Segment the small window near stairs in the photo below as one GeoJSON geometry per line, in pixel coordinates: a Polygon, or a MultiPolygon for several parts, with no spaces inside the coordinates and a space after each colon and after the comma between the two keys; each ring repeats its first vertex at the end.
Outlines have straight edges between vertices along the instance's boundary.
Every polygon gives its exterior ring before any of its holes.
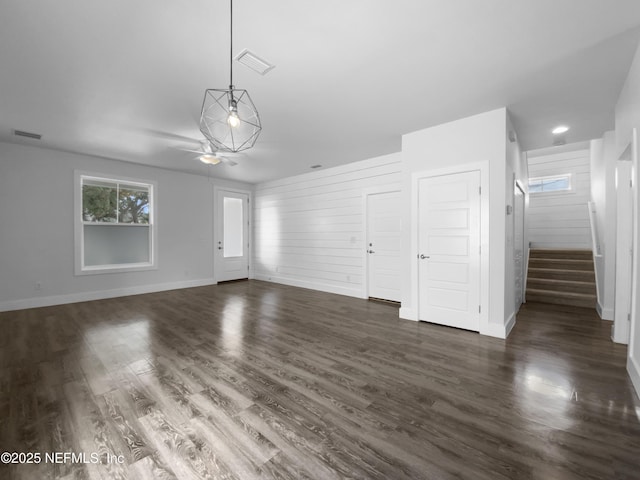
{"type": "Polygon", "coordinates": [[[566,175],[547,176],[543,177],[531,178],[529,180],[529,193],[533,194],[544,193],[551,193],[570,192],[572,189],[571,174],[564,174],[566,175]]]}

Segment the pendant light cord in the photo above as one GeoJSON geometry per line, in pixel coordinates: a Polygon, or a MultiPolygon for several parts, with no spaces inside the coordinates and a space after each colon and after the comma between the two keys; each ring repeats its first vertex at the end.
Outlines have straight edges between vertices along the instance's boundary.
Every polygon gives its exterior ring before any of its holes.
{"type": "Polygon", "coordinates": [[[233,89],[233,0],[230,0],[230,89],[233,89]]]}

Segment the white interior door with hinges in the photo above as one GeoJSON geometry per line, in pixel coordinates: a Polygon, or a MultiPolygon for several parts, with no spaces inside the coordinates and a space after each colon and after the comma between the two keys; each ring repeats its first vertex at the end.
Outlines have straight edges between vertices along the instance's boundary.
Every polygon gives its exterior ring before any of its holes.
{"type": "Polygon", "coordinates": [[[367,257],[368,279],[368,297],[399,302],[401,299],[401,262],[400,254],[401,232],[401,201],[400,191],[371,194],[367,195],[367,257]]]}
{"type": "Polygon", "coordinates": [[[479,331],[480,281],[480,171],[467,172],[423,178],[419,180],[418,205],[419,224],[418,232],[419,292],[419,320],[475,331],[479,331]]]}
{"type": "Polygon", "coordinates": [[[218,190],[216,199],[217,211],[215,250],[216,260],[215,267],[216,273],[215,277],[218,282],[249,278],[249,212],[248,205],[249,201],[248,194],[222,190],[218,190]]]}

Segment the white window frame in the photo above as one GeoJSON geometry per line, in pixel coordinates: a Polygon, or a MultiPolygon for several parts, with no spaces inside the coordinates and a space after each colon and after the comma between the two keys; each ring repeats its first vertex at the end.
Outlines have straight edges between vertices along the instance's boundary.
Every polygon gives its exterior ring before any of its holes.
{"type": "Polygon", "coordinates": [[[157,206],[157,183],[153,181],[108,174],[75,170],[74,175],[74,225],[75,275],[85,275],[153,270],[158,269],[157,254],[157,228],[156,224],[157,206]],[[149,188],[149,224],[133,224],[84,222],[83,217],[83,206],[82,183],[84,179],[95,180],[123,184],[144,186],[149,188]],[[149,255],[150,261],[137,263],[88,266],[84,265],[84,224],[101,225],[107,228],[114,225],[135,228],[150,228],[149,243],[149,255]]]}
{"type": "Polygon", "coordinates": [[[560,195],[564,194],[573,193],[574,189],[573,174],[568,172],[567,174],[551,175],[546,176],[534,177],[529,178],[527,188],[534,181],[556,180],[568,178],[569,187],[566,189],[556,190],[550,191],[534,192],[530,190],[527,192],[531,195],[560,195]]]}

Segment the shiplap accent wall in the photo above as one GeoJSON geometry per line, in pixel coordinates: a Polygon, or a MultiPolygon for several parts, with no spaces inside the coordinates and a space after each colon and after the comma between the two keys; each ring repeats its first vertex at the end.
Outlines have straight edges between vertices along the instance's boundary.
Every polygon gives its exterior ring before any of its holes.
{"type": "Polygon", "coordinates": [[[569,193],[557,193],[529,194],[528,220],[529,240],[533,247],[548,248],[591,248],[591,237],[587,204],[590,200],[590,153],[588,149],[572,151],[549,155],[530,157],[528,160],[529,178],[559,175],[568,173],[572,174],[573,191],[569,193]]]}
{"type": "Polygon", "coordinates": [[[358,297],[365,296],[366,269],[365,244],[365,192],[375,189],[401,190],[401,154],[396,153],[367,160],[256,185],[254,201],[254,231],[253,278],[358,297]]]}

